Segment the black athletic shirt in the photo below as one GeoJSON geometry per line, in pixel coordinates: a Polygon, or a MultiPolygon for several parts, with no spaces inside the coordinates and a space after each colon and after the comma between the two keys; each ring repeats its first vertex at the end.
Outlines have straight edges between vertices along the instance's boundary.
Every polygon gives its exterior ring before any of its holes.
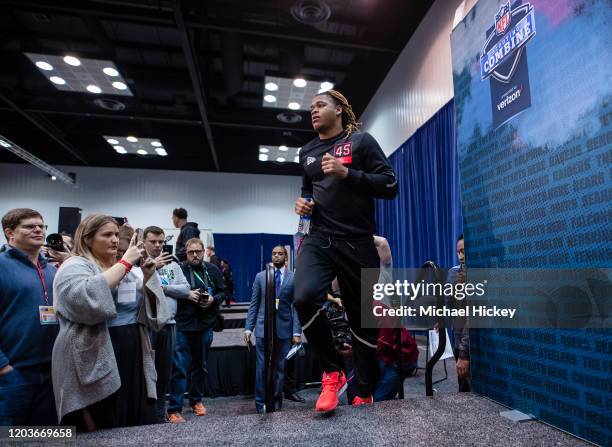
{"type": "Polygon", "coordinates": [[[392,199],[397,195],[398,187],[394,171],[377,142],[370,134],[363,132],[354,132],[346,139],[344,132],[335,137],[323,140],[316,138],[301,148],[299,156],[300,163],[304,171],[302,191],[302,197],[312,197],[315,203],[311,226],[312,230],[343,238],[356,238],[373,235],[376,231],[374,212],[374,198],[392,199]],[[325,152],[335,156],[349,169],[347,178],[341,179],[332,175],[324,175],[322,169],[322,158],[325,152]]]}

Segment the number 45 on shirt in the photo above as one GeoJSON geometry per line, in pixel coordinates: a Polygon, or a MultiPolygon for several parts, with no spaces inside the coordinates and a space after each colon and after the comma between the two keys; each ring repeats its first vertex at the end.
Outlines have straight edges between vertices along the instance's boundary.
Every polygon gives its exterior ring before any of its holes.
{"type": "Polygon", "coordinates": [[[334,145],[333,151],[333,155],[343,164],[352,164],[352,142],[345,142],[334,145]]]}

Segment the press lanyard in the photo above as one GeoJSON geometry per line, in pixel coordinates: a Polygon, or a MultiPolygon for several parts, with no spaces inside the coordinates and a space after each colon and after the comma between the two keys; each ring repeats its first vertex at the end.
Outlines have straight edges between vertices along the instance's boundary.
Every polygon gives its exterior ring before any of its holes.
{"type": "Polygon", "coordinates": [[[207,270],[204,270],[206,276],[208,281],[208,284],[204,281],[200,275],[194,270],[193,269],[193,273],[198,279],[205,287],[212,287],[213,282],[208,273],[207,270]]]}
{"type": "Polygon", "coordinates": [[[40,265],[39,261],[37,261],[36,267],[43,289],[45,301],[45,305],[49,306],[49,302],[48,295],[46,285],[44,278],[42,269],[40,265]]]}

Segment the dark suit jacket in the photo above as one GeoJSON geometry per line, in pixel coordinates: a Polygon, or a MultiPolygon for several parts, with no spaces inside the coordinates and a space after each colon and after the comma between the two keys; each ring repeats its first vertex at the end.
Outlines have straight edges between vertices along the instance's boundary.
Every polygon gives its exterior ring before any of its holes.
{"type": "MultiPolygon", "coordinates": [[[[278,308],[276,312],[276,323],[277,337],[283,339],[291,338],[295,334],[301,334],[301,327],[297,313],[293,305],[293,293],[294,289],[293,282],[294,273],[287,269],[281,286],[281,290],[278,297],[279,301],[278,308]]],[[[246,320],[245,329],[251,331],[255,330],[256,337],[264,337],[265,291],[265,271],[258,273],[253,284],[251,299],[246,320]]]]}

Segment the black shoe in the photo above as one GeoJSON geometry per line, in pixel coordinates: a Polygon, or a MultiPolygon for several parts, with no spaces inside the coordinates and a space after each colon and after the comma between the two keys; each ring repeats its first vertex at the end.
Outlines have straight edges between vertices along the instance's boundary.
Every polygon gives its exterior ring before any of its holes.
{"type": "Polygon", "coordinates": [[[286,393],[284,396],[285,399],[300,403],[304,403],[306,402],[305,399],[296,393],[286,393]]]}

